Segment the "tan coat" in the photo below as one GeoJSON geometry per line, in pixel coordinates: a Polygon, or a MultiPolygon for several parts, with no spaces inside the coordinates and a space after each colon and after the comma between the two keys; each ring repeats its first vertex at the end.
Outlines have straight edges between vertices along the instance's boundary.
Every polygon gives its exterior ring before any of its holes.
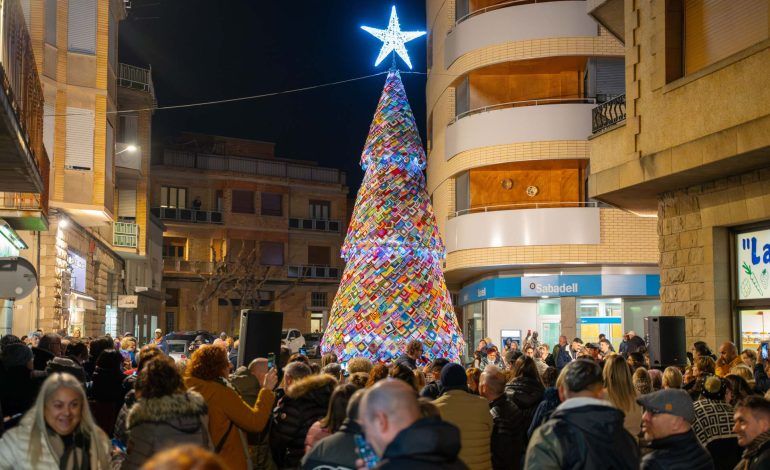
{"type": "Polygon", "coordinates": [[[492,468],[491,461],[491,449],[490,445],[493,423],[487,400],[481,397],[459,390],[449,390],[433,402],[439,410],[442,419],[460,428],[461,446],[459,457],[471,470],[488,470],[492,468]]]}
{"type": "Polygon", "coordinates": [[[206,402],[208,409],[208,423],[212,446],[216,446],[225,434],[231,422],[235,423],[219,454],[232,469],[245,469],[247,465],[247,451],[240,436],[239,429],[248,432],[259,432],[264,429],[270,418],[275,396],[271,390],[261,389],[254,405],[245,403],[235,390],[219,382],[202,380],[194,377],[185,377],[185,383],[186,387],[201,394],[206,402]]]}

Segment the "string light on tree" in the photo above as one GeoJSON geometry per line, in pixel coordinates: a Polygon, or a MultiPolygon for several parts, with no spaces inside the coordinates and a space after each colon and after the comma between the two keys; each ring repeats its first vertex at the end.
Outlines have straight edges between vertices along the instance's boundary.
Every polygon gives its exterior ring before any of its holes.
{"type": "Polygon", "coordinates": [[[384,30],[364,26],[360,27],[374,36],[384,43],[377,58],[375,63],[375,67],[379,65],[391,52],[397,53],[411,70],[412,66],[405,44],[405,43],[422,36],[427,33],[423,31],[402,32],[400,26],[395,6],[393,5],[389,22],[388,29],[384,30]]]}

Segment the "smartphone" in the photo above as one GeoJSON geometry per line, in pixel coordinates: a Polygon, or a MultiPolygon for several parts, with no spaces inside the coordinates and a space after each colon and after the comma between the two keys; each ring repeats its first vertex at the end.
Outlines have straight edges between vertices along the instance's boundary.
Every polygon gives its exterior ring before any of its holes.
{"type": "Polygon", "coordinates": [[[768,360],[768,349],[770,345],[770,342],[762,342],[760,347],[761,355],[762,360],[768,360]]]}
{"type": "Polygon", "coordinates": [[[299,354],[302,355],[307,356],[307,349],[305,347],[301,347],[300,349],[299,347],[299,354]]]}
{"type": "Polygon", "coordinates": [[[121,452],[126,453],[127,449],[124,443],[118,439],[114,437],[111,441],[113,447],[118,448],[121,452]]]}
{"type": "Polygon", "coordinates": [[[271,369],[275,367],[275,353],[272,353],[272,352],[268,354],[268,369],[271,369]]]}
{"type": "Polygon", "coordinates": [[[364,460],[366,467],[370,469],[375,467],[379,462],[379,458],[369,444],[365,441],[364,437],[360,434],[355,434],[354,437],[359,457],[364,460]]]}

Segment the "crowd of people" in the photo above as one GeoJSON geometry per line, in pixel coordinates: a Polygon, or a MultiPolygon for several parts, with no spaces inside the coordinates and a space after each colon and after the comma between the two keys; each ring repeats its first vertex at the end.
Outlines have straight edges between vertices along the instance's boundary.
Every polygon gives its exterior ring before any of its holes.
{"type": "Polygon", "coordinates": [[[511,469],[770,469],[770,401],[764,397],[770,387],[770,362],[755,350],[740,351],[728,341],[714,354],[705,342],[693,343],[686,366],[651,369],[644,339],[629,331],[616,351],[606,336],[589,343],[563,336],[551,349],[531,331],[522,343],[507,340],[499,347],[490,339],[480,341],[468,367],[442,358],[427,360],[422,342],[414,340],[404,345],[403,354],[391,364],[373,363],[361,356],[340,365],[335,354],[326,354],[317,362],[283,348],[277,358],[257,358],[237,368],[237,341],[224,335],[209,344],[194,344],[189,358],[176,362],[167,355],[161,332],[140,349],[133,335],[85,339],[36,332],[20,339],[10,334],[0,339],[0,469],[140,469],[159,470],[224,469],[511,469]]]}

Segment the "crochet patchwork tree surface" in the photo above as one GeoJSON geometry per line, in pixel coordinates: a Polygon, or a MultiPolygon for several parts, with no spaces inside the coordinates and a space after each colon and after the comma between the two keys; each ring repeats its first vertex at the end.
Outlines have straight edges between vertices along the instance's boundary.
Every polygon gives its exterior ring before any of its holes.
{"type": "Polygon", "coordinates": [[[351,358],[361,356],[376,362],[388,362],[403,354],[406,344],[413,339],[422,340],[427,358],[443,357],[456,362],[463,347],[463,340],[446,285],[441,266],[445,253],[425,184],[424,170],[426,158],[399,72],[390,69],[369,133],[361,159],[361,165],[365,173],[341,253],[346,265],[322,341],[322,352],[335,352],[343,364],[351,358]]]}

